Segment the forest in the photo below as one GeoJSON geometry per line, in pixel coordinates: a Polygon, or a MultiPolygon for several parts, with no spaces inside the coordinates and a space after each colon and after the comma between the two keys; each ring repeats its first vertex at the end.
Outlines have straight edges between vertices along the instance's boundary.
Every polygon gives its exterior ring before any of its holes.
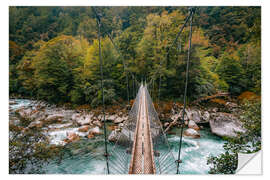
{"type": "MultiPolygon", "coordinates": [[[[69,103],[75,105],[88,104],[93,107],[100,105],[101,101],[100,74],[98,52],[98,28],[95,15],[91,7],[9,7],[9,87],[10,95],[34,98],[57,104],[69,103]]],[[[95,7],[101,18],[101,39],[105,93],[105,100],[106,104],[121,102],[127,99],[126,76],[128,76],[128,87],[131,98],[135,96],[133,85],[135,80],[139,81],[144,80],[152,83],[153,89],[152,95],[154,100],[158,95],[159,78],[161,77],[160,90],[160,99],[167,100],[182,101],[183,97],[188,44],[188,38],[189,28],[186,27],[167,57],[167,53],[188,14],[188,7],[95,7]]],[[[202,97],[211,95],[221,92],[228,92],[233,96],[237,96],[246,91],[261,95],[261,23],[260,14],[262,10],[258,7],[197,7],[193,20],[193,28],[189,80],[188,85],[188,102],[192,101],[202,97]]]]}

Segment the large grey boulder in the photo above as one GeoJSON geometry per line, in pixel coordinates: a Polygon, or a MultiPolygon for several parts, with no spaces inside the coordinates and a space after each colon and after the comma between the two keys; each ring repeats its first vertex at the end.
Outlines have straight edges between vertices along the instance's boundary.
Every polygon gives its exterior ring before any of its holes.
{"type": "Polygon", "coordinates": [[[196,123],[200,123],[201,121],[201,112],[198,110],[192,110],[191,113],[191,120],[192,120],[196,123]]]}
{"type": "Polygon", "coordinates": [[[194,121],[196,123],[209,123],[210,117],[210,113],[207,111],[201,111],[197,109],[190,109],[192,108],[188,109],[187,108],[186,112],[188,119],[194,121]]]}
{"type": "Polygon", "coordinates": [[[112,142],[116,142],[119,135],[120,135],[118,131],[117,130],[113,130],[110,134],[108,138],[109,141],[112,142]]]}
{"type": "Polygon", "coordinates": [[[245,132],[244,128],[242,127],[242,123],[232,114],[231,114],[219,112],[217,113],[213,113],[211,116],[211,117],[210,121],[209,121],[212,133],[222,137],[235,137],[237,134],[237,132],[245,132]]]}
{"type": "Polygon", "coordinates": [[[187,118],[190,120],[194,121],[196,123],[203,123],[207,122],[202,118],[202,112],[200,110],[194,109],[186,109],[187,118]]]}

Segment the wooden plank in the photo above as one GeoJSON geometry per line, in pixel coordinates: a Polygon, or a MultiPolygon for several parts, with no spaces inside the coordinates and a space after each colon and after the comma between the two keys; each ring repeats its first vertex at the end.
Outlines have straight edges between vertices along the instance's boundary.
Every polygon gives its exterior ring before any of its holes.
{"type": "Polygon", "coordinates": [[[145,96],[145,90],[144,93],[144,107],[145,115],[144,120],[145,124],[144,129],[144,174],[155,174],[155,166],[154,159],[153,146],[152,141],[150,128],[150,124],[148,116],[148,112],[147,103],[145,96]]]}
{"type": "Polygon", "coordinates": [[[129,174],[142,174],[142,172],[145,174],[155,174],[155,166],[154,159],[153,146],[151,137],[150,124],[148,117],[147,102],[146,103],[145,90],[143,86],[143,89],[140,100],[139,107],[138,120],[137,118],[136,128],[135,132],[133,145],[132,154],[129,171],[129,174]]]}
{"type": "Polygon", "coordinates": [[[142,172],[142,149],[141,134],[141,125],[140,121],[141,113],[141,103],[142,105],[141,97],[140,99],[138,115],[136,126],[136,128],[135,132],[133,145],[132,154],[129,170],[129,174],[141,174],[142,172]]]}

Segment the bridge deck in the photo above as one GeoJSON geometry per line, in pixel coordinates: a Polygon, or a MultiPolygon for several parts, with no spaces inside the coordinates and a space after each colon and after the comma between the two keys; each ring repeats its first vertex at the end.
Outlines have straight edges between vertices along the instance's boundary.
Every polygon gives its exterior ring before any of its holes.
{"type": "Polygon", "coordinates": [[[134,139],[133,145],[132,154],[129,170],[129,174],[155,174],[155,167],[153,151],[153,147],[150,129],[150,123],[148,117],[148,112],[146,99],[145,94],[145,90],[143,86],[141,98],[139,102],[139,110],[134,139]]]}

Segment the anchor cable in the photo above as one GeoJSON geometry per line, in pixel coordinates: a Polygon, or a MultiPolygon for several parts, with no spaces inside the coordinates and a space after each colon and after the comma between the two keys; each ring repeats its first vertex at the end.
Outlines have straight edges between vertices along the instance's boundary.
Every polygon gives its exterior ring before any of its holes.
{"type": "MultiPolygon", "coordinates": [[[[191,16],[191,14],[190,12],[184,23],[181,27],[176,37],[173,42],[169,48],[167,52],[167,53],[166,57],[168,62],[170,51],[177,41],[186,25],[191,16]]],[[[160,73],[159,80],[158,95],[158,105],[160,102],[160,96],[161,80],[161,71],[160,73]]],[[[162,64],[160,60],[160,62],[160,68],[161,70],[161,66],[162,64]]]]}
{"type": "Polygon", "coordinates": [[[190,20],[190,24],[189,41],[188,54],[186,68],[186,79],[185,83],[184,100],[184,106],[182,112],[181,130],[180,140],[179,143],[179,147],[177,163],[177,173],[175,174],[179,174],[179,165],[181,160],[180,159],[182,143],[183,132],[184,124],[184,119],[186,104],[186,97],[188,85],[189,66],[190,58],[191,45],[192,35],[192,22],[193,16],[195,9],[192,9],[191,7],[190,12],[191,17],[190,20]]]}
{"type": "Polygon", "coordinates": [[[104,155],[106,159],[107,173],[110,174],[109,168],[109,164],[107,143],[107,136],[106,127],[105,112],[105,108],[104,93],[104,89],[103,78],[104,80],[103,73],[103,62],[101,52],[101,42],[100,37],[101,21],[99,16],[96,11],[94,7],[93,8],[93,9],[97,19],[98,31],[98,35],[99,49],[99,53],[100,71],[101,79],[102,97],[102,102],[103,110],[102,108],[103,118],[104,137],[105,147],[105,153],[104,155]]]}

